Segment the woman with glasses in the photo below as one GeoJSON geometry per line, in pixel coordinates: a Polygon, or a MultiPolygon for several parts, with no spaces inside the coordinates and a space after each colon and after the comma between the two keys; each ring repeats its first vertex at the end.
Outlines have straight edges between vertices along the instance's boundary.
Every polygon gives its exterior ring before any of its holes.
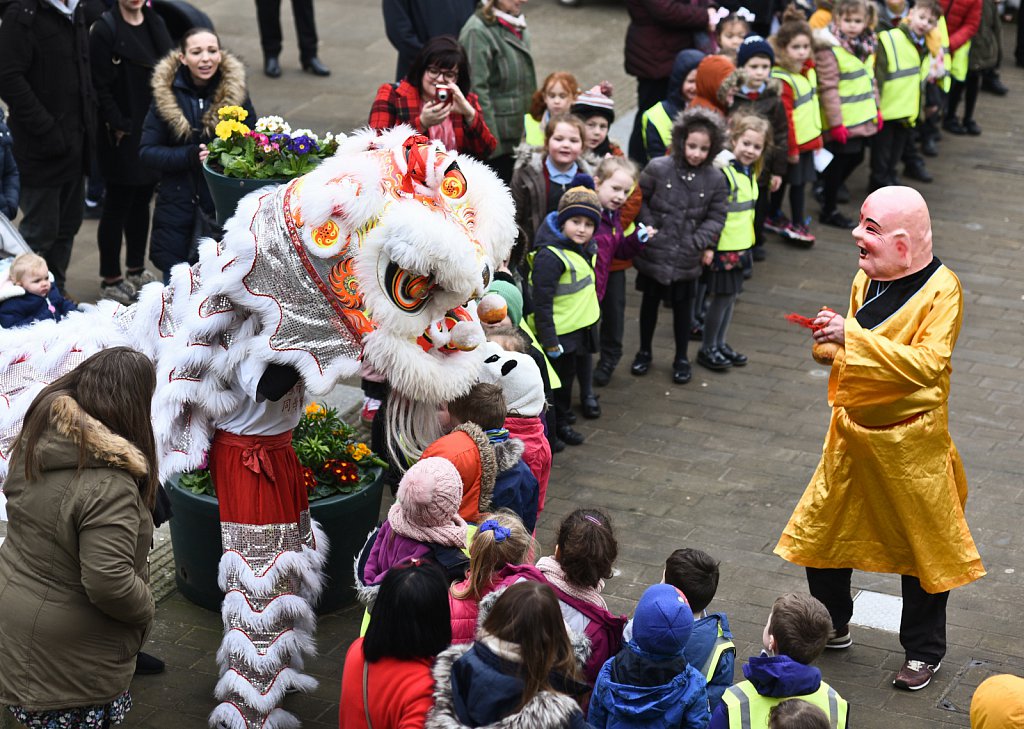
{"type": "Polygon", "coordinates": [[[498,144],[485,122],[476,94],[470,92],[470,70],[465,50],[453,36],[438,36],[427,42],[411,65],[405,79],[397,83],[386,83],[379,88],[369,116],[369,127],[376,129],[388,129],[402,123],[408,124],[430,138],[442,141],[447,149],[468,154],[485,161],[498,144]]]}

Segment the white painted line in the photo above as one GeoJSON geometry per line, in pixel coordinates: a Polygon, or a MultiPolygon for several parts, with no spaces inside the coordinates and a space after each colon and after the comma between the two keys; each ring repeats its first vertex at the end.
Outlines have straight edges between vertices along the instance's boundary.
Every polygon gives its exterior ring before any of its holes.
{"type": "Polygon", "coordinates": [[[902,609],[902,598],[894,596],[865,590],[861,590],[854,598],[854,609],[851,623],[862,626],[894,633],[899,632],[902,609]]]}

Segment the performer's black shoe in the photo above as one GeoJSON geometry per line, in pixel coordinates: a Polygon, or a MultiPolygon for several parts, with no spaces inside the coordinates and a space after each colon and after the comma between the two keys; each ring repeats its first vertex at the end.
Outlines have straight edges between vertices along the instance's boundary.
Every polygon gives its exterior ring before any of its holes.
{"type": "Polygon", "coordinates": [[[329,76],[331,72],[330,69],[325,66],[320,59],[314,56],[313,57],[302,61],[302,67],[303,71],[311,73],[317,76],[324,77],[329,76]]]}
{"type": "Polygon", "coordinates": [[[282,74],[282,70],[277,56],[270,56],[265,59],[264,70],[265,75],[271,78],[279,78],[282,74]]]}

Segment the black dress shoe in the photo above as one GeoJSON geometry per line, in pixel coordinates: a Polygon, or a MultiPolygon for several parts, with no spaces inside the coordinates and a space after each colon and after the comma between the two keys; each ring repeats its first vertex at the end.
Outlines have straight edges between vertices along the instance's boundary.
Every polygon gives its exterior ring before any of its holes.
{"type": "Polygon", "coordinates": [[[692,369],[688,360],[683,359],[673,361],[673,374],[672,379],[675,384],[686,384],[692,380],[692,369]]]}
{"type": "Polygon", "coordinates": [[[1005,96],[1009,89],[1003,83],[999,77],[997,72],[993,72],[983,73],[983,80],[981,86],[981,90],[1000,96],[1005,96]]]}
{"type": "Polygon", "coordinates": [[[331,72],[317,57],[313,57],[302,61],[302,70],[317,76],[324,77],[329,76],[331,72]]]}
{"type": "Polygon", "coordinates": [[[922,162],[917,164],[907,165],[904,170],[904,176],[925,183],[931,183],[934,179],[922,162]]]}
{"type": "Polygon", "coordinates": [[[585,436],[574,429],[569,425],[562,425],[557,428],[557,435],[560,440],[571,446],[577,446],[582,444],[585,440],[585,436]]]}
{"type": "Polygon", "coordinates": [[[601,417],[601,410],[597,396],[591,396],[581,399],[581,411],[584,417],[588,419],[596,419],[601,417]]]}
{"type": "Polygon", "coordinates": [[[926,156],[931,157],[938,157],[938,151],[936,141],[933,137],[928,137],[921,142],[921,153],[926,156]]]}
{"type": "Polygon", "coordinates": [[[701,365],[713,371],[723,371],[732,367],[733,363],[721,352],[717,348],[708,350],[702,348],[698,353],[697,361],[701,365]]]}
{"type": "Polygon", "coordinates": [[[727,344],[723,344],[718,350],[731,362],[733,366],[740,367],[745,366],[748,362],[748,357],[740,353],[736,352],[727,344]]]}
{"type": "Polygon", "coordinates": [[[553,443],[551,448],[553,453],[560,453],[565,450],[566,446],[565,442],[556,436],[553,443]]]}
{"type": "Polygon", "coordinates": [[[943,129],[955,135],[964,135],[968,132],[956,117],[947,117],[942,124],[943,129]]]}
{"type": "Polygon", "coordinates": [[[135,675],[154,675],[164,672],[165,668],[165,663],[161,660],[149,654],[143,652],[139,652],[136,657],[135,675]]]}
{"type": "Polygon", "coordinates": [[[282,70],[278,58],[275,56],[270,56],[265,59],[264,70],[265,75],[271,78],[279,78],[282,74],[282,70]]]}
{"type": "Polygon", "coordinates": [[[851,230],[856,227],[856,223],[852,220],[836,210],[827,213],[823,212],[819,218],[820,222],[826,225],[842,229],[851,230]]]}
{"type": "Polygon", "coordinates": [[[652,360],[652,354],[648,351],[638,351],[631,366],[631,373],[636,376],[642,376],[648,374],[652,360]]]}
{"type": "Polygon", "coordinates": [[[974,119],[964,119],[963,125],[968,135],[977,136],[982,135],[982,129],[974,119]]]}
{"type": "Polygon", "coordinates": [[[592,384],[597,387],[604,387],[608,385],[612,376],[612,372],[605,367],[598,365],[595,369],[592,376],[592,384]]]}
{"type": "Polygon", "coordinates": [[[566,423],[571,425],[577,423],[577,417],[575,413],[569,410],[562,419],[566,423]]]}

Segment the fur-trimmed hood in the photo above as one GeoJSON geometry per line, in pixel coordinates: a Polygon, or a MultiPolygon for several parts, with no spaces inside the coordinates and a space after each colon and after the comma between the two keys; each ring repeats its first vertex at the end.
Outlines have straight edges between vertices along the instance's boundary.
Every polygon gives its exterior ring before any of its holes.
{"type": "Polygon", "coordinates": [[[823,50],[827,50],[833,47],[842,45],[829,27],[814,29],[812,33],[812,43],[814,51],[823,50]]]}
{"type": "Polygon", "coordinates": [[[499,475],[513,468],[522,458],[525,448],[523,441],[517,438],[511,437],[506,440],[498,442],[492,443],[496,460],[496,470],[499,475]]]}
{"type": "MultiPolygon", "coordinates": [[[[743,96],[742,87],[747,80],[745,71],[740,67],[726,78],[719,90],[719,98],[724,101],[730,91],[735,90],[736,96],[743,96]]],[[[761,92],[766,95],[773,95],[781,97],[782,90],[781,86],[782,82],[770,76],[766,81],[765,91],[761,92]]]]}
{"type": "MultiPolygon", "coordinates": [[[[179,72],[183,67],[178,58],[179,52],[174,50],[157,63],[152,76],[152,86],[155,111],[178,139],[185,140],[189,138],[193,130],[190,122],[181,109],[174,92],[175,88],[192,90],[179,72]]],[[[245,65],[231,53],[222,50],[222,58],[218,73],[215,79],[216,87],[209,99],[209,104],[202,118],[202,130],[211,137],[218,122],[218,109],[226,105],[242,105],[247,98],[245,65]]]]}
{"type": "Polygon", "coordinates": [[[710,140],[709,152],[705,161],[701,166],[708,166],[723,147],[725,138],[725,132],[724,121],[721,115],[705,107],[693,106],[677,116],[673,123],[672,138],[672,156],[681,166],[685,161],[685,140],[694,128],[698,128],[708,131],[710,140]]]}
{"type": "Polygon", "coordinates": [[[468,422],[455,428],[452,432],[463,432],[471,438],[479,451],[481,465],[479,510],[481,514],[490,512],[496,478],[499,471],[497,465],[495,450],[483,429],[474,423],[468,422]]]}
{"type": "MultiPolygon", "coordinates": [[[[582,712],[574,699],[564,694],[542,690],[523,709],[492,723],[484,725],[479,729],[549,729],[572,726],[574,716],[582,726],[582,712]]],[[[475,644],[464,644],[450,647],[437,656],[432,672],[435,681],[434,704],[425,723],[426,729],[462,729],[471,725],[465,723],[458,717],[452,679],[454,664],[471,650],[475,644]]],[[[486,676],[475,676],[482,683],[486,684],[486,676]]],[[[477,688],[487,688],[484,684],[477,688]]]]}
{"type": "Polygon", "coordinates": [[[78,448],[84,442],[89,465],[107,466],[125,471],[135,479],[143,478],[148,472],[148,465],[145,457],[137,447],[121,436],[114,433],[99,421],[86,413],[71,396],[59,396],[53,400],[50,413],[54,437],[40,441],[39,447],[44,448],[44,456],[41,460],[43,472],[68,468],[76,468],[78,464],[78,448]]]}

